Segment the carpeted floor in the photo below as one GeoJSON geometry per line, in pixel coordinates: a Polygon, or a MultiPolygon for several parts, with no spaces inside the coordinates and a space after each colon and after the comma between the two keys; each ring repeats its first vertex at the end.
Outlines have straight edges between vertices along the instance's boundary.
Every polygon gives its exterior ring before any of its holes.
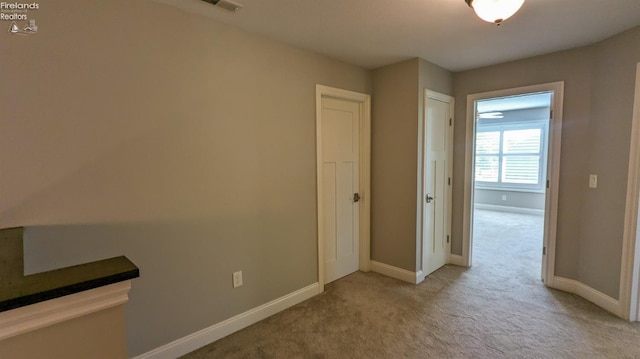
{"type": "Polygon", "coordinates": [[[477,211],[475,224],[474,266],[468,269],[452,266],[445,266],[428,277],[420,285],[412,285],[374,273],[355,273],[327,285],[324,293],[278,314],[189,354],[184,357],[189,359],[208,358],[640,358],[640,325],[623,321],[579,297],[547,288],[540,282],[540,259],[542,218],[537,216],[477,211]],[[514,224],[508,228],[502,226],[508,219],[514,224]]]}

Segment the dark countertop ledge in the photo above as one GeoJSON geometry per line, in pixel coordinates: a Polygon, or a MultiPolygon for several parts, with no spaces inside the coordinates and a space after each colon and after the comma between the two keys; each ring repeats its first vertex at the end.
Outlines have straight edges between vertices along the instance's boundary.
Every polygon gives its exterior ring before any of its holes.
{"type": "Polygon", "coordinates": [[[25,276],[20,280],[9,283],[8,286],[0,285],[0,312],[9,310],[60,297],[139,277],[139,269],[124,256],[112,258],[41,273],[25,276]]]}
{"type": "MultiPolygon", "coordinates": [[[[60,297],[139,277],[139,269],[127,258],[122,256],[102,260],[35,274],[26,276],[3,276],[11,273],[0,273],[0,312],[6,311],[60,297]]],[[[21,262],[23,258],[15,259],[21,262]]],[[[22,242],[21,234],[18,239],[22,242]]],[[[3,250],[1,243],[0,250],[3,250]]]]}

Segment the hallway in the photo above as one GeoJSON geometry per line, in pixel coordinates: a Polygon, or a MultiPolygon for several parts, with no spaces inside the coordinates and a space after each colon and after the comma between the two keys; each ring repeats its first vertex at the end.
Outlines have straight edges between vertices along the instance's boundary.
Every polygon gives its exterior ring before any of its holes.
{"type": "Polygon", "coordinates": [[[578,296],[546,288],[540,280],[540,241],[535,233],[542,230],[542,217],[483,211],[475,219],[488,225],[476,233],[474,267],[466,268],[448,265],[435,272],[417,286],[373,273],[357,272],[327,285],[324,293],[185,356],[189,359],[218,358],[487,358],[640,358],[640,324],[623,321],[578,296]],[[498,225],[508,217],[516,224],[509,229],[498,225]]]}

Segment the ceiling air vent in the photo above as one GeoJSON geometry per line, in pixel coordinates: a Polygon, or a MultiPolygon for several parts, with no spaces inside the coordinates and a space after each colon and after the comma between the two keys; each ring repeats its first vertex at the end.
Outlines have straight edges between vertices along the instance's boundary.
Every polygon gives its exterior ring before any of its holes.
{"type": "Polygon", "coordinates": [[[202,1],[215,5],[224,9],[232,12],[236,12],[241,9],[242,9],[243,5],[234,2],[229,0],[202,0],[202,1]]]}

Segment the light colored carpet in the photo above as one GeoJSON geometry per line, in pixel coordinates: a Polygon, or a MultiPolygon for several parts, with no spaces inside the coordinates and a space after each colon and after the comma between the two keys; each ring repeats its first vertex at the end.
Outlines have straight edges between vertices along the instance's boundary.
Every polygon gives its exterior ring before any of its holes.
{"type": "Polygon", "coordinates": [[[579,297],[546,288],[540,281],[540,243],[541,217],[477,211],[474,266],[468,269],[446,265],[417,286],[372,273],[355,273],[327,285],[324,293],[185,356],[189,359],[208,358],[640,358],[640,326],[617,318],[579,297]],[[515,225],[508,228],[500,225],[510,218],[515,225]]]}

